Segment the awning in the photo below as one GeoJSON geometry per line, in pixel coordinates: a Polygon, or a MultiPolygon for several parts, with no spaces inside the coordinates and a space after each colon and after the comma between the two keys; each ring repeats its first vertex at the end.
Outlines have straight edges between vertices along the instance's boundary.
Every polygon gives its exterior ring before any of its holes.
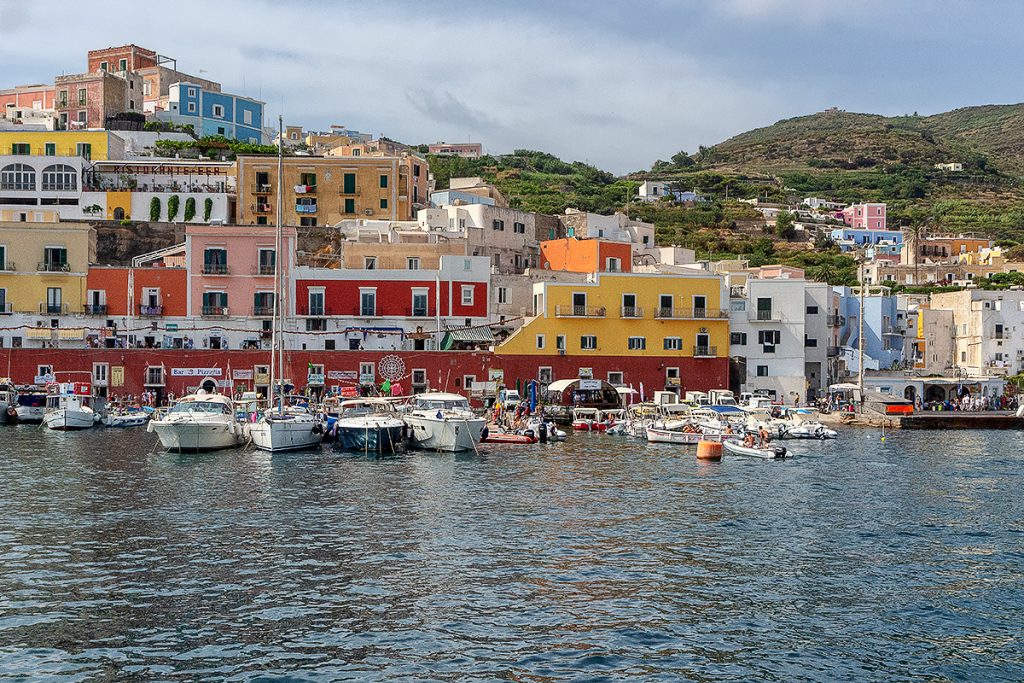
{"type": "Polygon", "coordinates": [[[52,329],[47,327],[45,328],[35,327],[37,328],[29,328],[26,333],[26,337],[29,339],[50,339],[52,335],[52,329]]]}
{"type": "Polygon", "coordinates": [[[489,327],[451,328],[447,329],[441,343],[441,350],[450,350],[455,343],[484,344],[493,344],[495,341],[492,331],[489,327]]]}
{"type": "Polygon", "coordinates": [[[58,333],[58,339],[66,340],[75,339],[84,339],[86,330],[83,328],[59,328],[58,333]]]}
{"type": "Polygon", "coordinates": [[[547,386],[547,391],[554,392],[561,392],[580,380],[576,378],[574,379],[566,379],[554,381],[547,386]]]}

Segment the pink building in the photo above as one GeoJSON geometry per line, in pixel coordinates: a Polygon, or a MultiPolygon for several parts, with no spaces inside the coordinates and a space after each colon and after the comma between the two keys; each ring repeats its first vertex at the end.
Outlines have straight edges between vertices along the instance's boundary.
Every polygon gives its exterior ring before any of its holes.
{"type": "MultiPolygon", "coordinates": [[[[232,318],[266,318],[268,330],[274,304],[275,228],[270,226],[187,226],[186,231],[186,247],[187,269],[189,274],[188,309],[191,316],[208,320],[232,318]]],[[[282,275],[287,283],[294,266],[293,256],[296,233],[294,228],[284,228],[282,248],[286,256],[282,264],[282,275]]]]}
{"type": "Polygon", "coordinates": [[[861,229],[886,230],[886,203],[865,203],[851,205],[841,212],[842,220],[849,226],[855,229],[861,229]]]}
{"type": "Polygon", "coordinates": [[[55,87],[51,84],[42,84],[38,85],[26,85],[0,90],[0,117],[12,121],[35,122],[31,119],[47,116],[51,119],[55,103],[55,87]]]}

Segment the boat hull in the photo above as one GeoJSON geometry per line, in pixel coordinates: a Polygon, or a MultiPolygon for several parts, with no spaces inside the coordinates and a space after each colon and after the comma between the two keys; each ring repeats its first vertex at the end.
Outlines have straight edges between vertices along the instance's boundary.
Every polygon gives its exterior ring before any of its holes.
{"type": "Polygon", "coordinates": [[[19,406],[16,410],[17,418],[19,423],[28,424],[38,424],[42,423],[45,412],[45,406],[19,406]]]}
{"type": "Polygon", "coordinates": [[[451,419],[433,419],[421,416],[412,416],[405,418],[409,428],[408,442],[410,447],[422,450],[453,452],[460,452],[474,450],[482,437],[482,431],[485,425],[485,420],[481,418],[451,419]]]}
{"type": "Polygon", "coordinates": [[[749,448],[733,441],[726,441],[722,444],[726,450],[735,455],[765,459],[783,459],[792,456],[785,447],[771,446],[767,448],[749,448]]]}
{"type": "Polygon", "coordinates": [[[722,435],[712,435],[693,432],[686,432],[667,430],[648,427],[646,430],[646,436],[649,443],[668,443],[684,445],[695,445],[701,441],[709,441],[720,442],[727,438],[722,435]]]}
{"type": "Polygon", "coordinates": [[[248,428],[249,434],[254,446],[261,450],[275,452],[310,449],[318,447],[322,439],[322,435],[315,420],[311,418],[294,418],[292,419],[274,419],[270,420],[262,419],[248,428]]]}
{"type": "Polygon", "coordinates": [[[393,453],[402,448],[404,436],[404,423],[386,426],[382,425],[368,426],[337,424],[335,449],[359,452],[370,452],[382,454],[393,453]]]}
{"type": "Polygon", "coordinates": [[[168,450],[183,451],[205,451],[231,448],[239,445],[239,436],[235,424],[223,423],[199,422],[172,422],[154,421],[149,423],[149,431],[156,433],[162,446],[168,450]]]}
{"type": "Polygon", "coordinates": [[[85,411],[65,409],[61,408],[46,413],[43,418],[43,423],[48,429],[60,431],[67,431],[87,429],[92,428],[95,423],[94,413],[85,411]]]}
{"type": "Polygon", "coordinates": [[[108,427],[121,428],[136,427],[145,426],[151,417],[145,413],[138,415],[123,415],[109,416],[103,420],[103,424],[108,427]]]}

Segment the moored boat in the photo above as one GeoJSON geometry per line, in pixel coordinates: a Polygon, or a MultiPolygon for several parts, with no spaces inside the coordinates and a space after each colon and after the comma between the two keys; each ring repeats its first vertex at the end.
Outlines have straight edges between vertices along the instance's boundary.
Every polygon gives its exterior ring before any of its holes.
{"type": "Polygon", "coordinates": [[[80,382],[71,383],[55,383],[47,386],[46,408],[43,418],[43,424],[49,429],[61,431],[79,430],[92,428],[96,423],[96,414],[90,406],[91,398],[91,387],[88,383],[80,382]]]}
{"type": "Polygon", "coordinates": [[[196,393],[186,396],[177,402],[163,415],[149,422],[147,432],[156,433],[162,445],[169,450],[184,451],[214,450],[233,447],[240,444],[243,434],[243,425],[237,421],[232,400],[223,395],[200,390],[196,393]]]}
{"type": "Polygon", "coordinates": [[[762,448],[745,446],[736,441],[730,440],[723,441],[724,448],[732,454],[737,455],[767,459],[783,459],[792,456],[785,447],[768,445],[762,448]]]}
{"type": "Polygon", "coordinates": [[[107,427],[124,428],[145,426],[150,419],[151,413],[144,410],[117,410],[106,415],[101,419],[101,423],[107,427]]]}
{"type": "Polygon", "coordinates": [[[408,442],[411,447],[424,450],[455,452],[474,450],[482,437],[486,422],[472,413],[467,399],[461,395],[448,393],[427,393],[416,395],[411,410],[404,418],[408,428],[408,442]]]}
{"type": "Polygon", "coordinates": [[[262,450],[274,452],[307,449],[317,447],[322,439],[322,428],[316,416],[305,407],[292,405],[272,407],[263,412],[256,422],[247,426],[248,435],[254,446],[262,450]]]}
{"type": "Polygon", "coordinates": [[[338,407],[338,415],[332,426],[336,450],[343,450],[378,453],[393,453],[402,448],[404,438],[405,424],[399,417],[392,402],[385,399],[361,398],[342,401],[338,407]]]}
{"type": "Polygon", "coordinates": [[[18,390],[16,413],[17,422],[27,424],[41,424],[46,411],[46,389],[34,385],[18,390]]]}

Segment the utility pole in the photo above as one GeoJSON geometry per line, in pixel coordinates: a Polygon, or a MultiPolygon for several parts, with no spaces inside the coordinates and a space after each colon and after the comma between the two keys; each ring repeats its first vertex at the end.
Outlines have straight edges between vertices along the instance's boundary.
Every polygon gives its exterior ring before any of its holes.
{"type": "Polygon", "coordinates": [[[859,326],[858,339],[859,361],[859,376],[858,380],[860,397],[858,411],[863,413],[864,395],[864,328],[865,306],[865,263],[862,259],[861,264],[861,275],[859,305],[859,326]]]}

